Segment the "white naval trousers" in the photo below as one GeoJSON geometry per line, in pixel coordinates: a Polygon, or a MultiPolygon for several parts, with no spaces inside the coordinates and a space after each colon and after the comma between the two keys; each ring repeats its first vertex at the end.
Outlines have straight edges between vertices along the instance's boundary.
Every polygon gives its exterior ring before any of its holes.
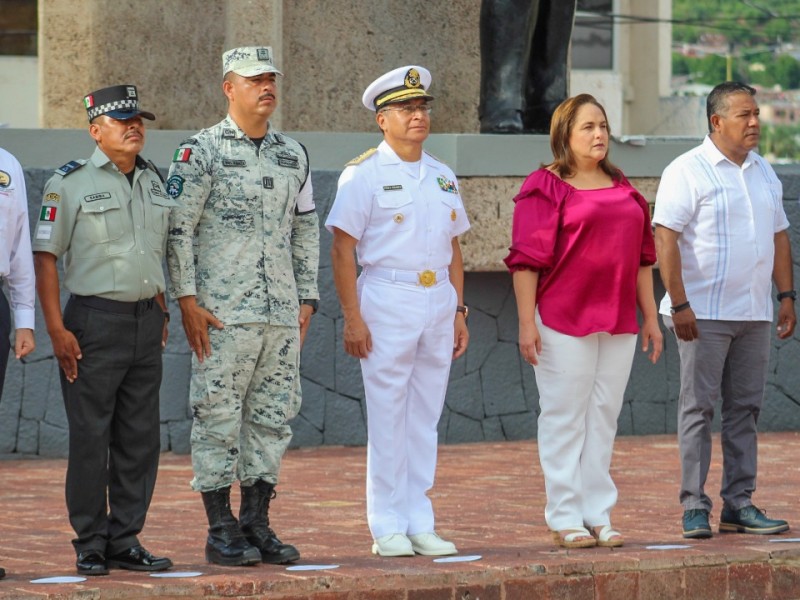
{"type": "Polygon", "coordinates": [[[538,446],[541,466],[544,474],[547,499],[545,514],[546,523],[551,530],[557,531],[585,525],[591,527],[610,524],[610,513],[617,501],[617,490],[609,472],[617,424],[636,346],[636,335],[599,333],[581,337],[565,335],[543,325],[537,312],[536,319],[542,341],[542,351],[534,370],[540,397],[540,414],[538,420],[538,446]]]}
{"type": "Polygon", "coordinates": [[[410,535],[434,531],[433,507],[427,493],[433,486],[437,457],[437,426],[443,407],[452,359],[455,311],[458,294],[445,276],[430,288],[369,275],[365,269],[358,281],[361,314],[371,333],[373,350],[361,363],[367,407],[368,440],[367,457],[367,514],[369,527],[374,539],[397,532],[410,535]]]}

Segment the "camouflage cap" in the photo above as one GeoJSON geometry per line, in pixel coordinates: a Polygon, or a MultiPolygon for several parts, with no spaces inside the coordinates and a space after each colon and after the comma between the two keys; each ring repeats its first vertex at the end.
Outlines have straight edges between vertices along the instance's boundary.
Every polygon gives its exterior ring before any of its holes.
{"type": "Polygon", "coordinates": [[[282,72],[275,67],[273,60],[272,47],[240,47],[226,51],[223,55],[223,77],[229,72],[233,72],[244,77],[251,77],[265,73],[275,73],[282,76],[282,72]]]}

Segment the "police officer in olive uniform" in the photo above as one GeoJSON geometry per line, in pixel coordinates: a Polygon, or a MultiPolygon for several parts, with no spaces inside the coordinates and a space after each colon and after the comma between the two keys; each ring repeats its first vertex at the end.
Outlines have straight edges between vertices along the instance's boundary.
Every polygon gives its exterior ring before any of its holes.
{"type": "Polygon", "coordinates": [[[168,196],[156,168],[139,156],[145,140],[143,118],[154,120],[154,114],[139,109],[136,86],[118,85],[97,90],[84,98],[91,136],[98,146],[89,160],[73,160],[58,169],[45,186],[43,204],[33,239],[38,293],[54,352],[61,368],[61,381],[69,427],[69,452],[66,485],[66,499],[70,522],[78,537],[74,541],[79,575],[106,575],[109,567],[143,571],[159,571],[172,567],[170,559],[152,556],[138,541],[154,489],[160,450],[159,397],[162,369],[162,351],[168,335],[163,268],[169,213],[176,202],[168,196]],[[57,259],[64,256],[64,286],[71,294],[62,314],[57,259]]]}
{"type": "Polygon", "coordinates": [[[420,66],[407,66],[390,71],[373,82],[362,95],[363,106],[376,113],[376,120],[384,135],[382,144],[350,162],[340,177],[335,201],[325,225],[334,235],[332,251],[334,278],[344,317],[344,343],[347,353],[361,359],[368,417],[367,500],[368,523],[374,539],[372,552],[384,556],[456,554],[456,546],[435,534],[433,509],[427,493],[434,483],[437,447],[437,426],[444,403],[451,362],[467,351],[468,335],[466,324],[467,307],[463,305],[463,262],[457,237],[470,227],[452,170],[422,149],[430,130],[430,73],[420,66]],[[354,250],[363,271],[357,280],[354,250]]]}
{"type": "Polygon", "coordinates": [[[193,351],[190,399],[194,417],[192,432],[193,489],[201,492],[209,523],[205,552],[207,561],[223,565],[292,562],[301,556],[295,547],[281,542],[270,527],[268,512],[278,478],[281,460],[291,438],[290,420],[300,407],[299,351],[318,298],[319,221],[315,211],[307,154],[302,145],[272,128],[268,120],[277,105],[277,70],[269,47],[240,47],[223,53],[223,91],[228,101],[228,115],[221,122],[190,137],[176,150],[167,184],[168,191],[182,206],[171,214],[168,256],[172,295],[177,296],[188,341],[193,351]],[[238,523],[230,508],[231,485],[238,479],[242,489],[238,523]]]}

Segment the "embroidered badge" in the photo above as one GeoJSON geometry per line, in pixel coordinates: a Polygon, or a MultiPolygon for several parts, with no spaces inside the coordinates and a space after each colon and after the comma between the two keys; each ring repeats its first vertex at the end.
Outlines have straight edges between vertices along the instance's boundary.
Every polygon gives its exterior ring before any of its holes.
{"type": "Polygon", "coordinates": [[[348,162],[345,166],[350,166],[359,164],[377,152],[377,148],[371,148],[348,162]]]}
{"type": "Polygon", "coordinates": [[[410,88],[418,88],[421,84],[421,80],[419,72],[416,69],[412,68],[407,73],[404,80],[405,87],[410,88]]]}
{"type": "Polygon", "coordinates": [[[185,180],[181,177],[177,175],[173,175],[167,180],[166,185],[166,189],[167,193],[170,197],[174,199],[179,197],[183,190],[183,184],[185,180]]]}
{"type": "Polygon", "coordinates": [[[61,197],[58,193],[51,192],[51,193],[46,194],[44,198],[44,201],[48,202],[52,202],[56,203],[60,201],[61,197]]]}
{"type": "Polygon", "coordinates": [[[403,222],[404,220],[404,215],[401,213],[396,213],[393,218],[394,222],[399,224],[403,222]]]}
{"type": "Polygon", "coordinates": [[[107,192],[103,193],[98,193],[85,196],[84,199],[87,203],[105,199],[111,199],[111,194],[107,192]]]}
{"type": "Polygon", "coordinates": [[[187,162],[191,155],[191,148],[179,148],[175,153],[173,157],[173,162],[187,162]]]}
{"type": "Polygon", "coordinates": [[[297,159],[293,159],[278,157],[277,161],[279,166],[295,169],[299,169],[299,163],[297,159]]]}
{"type": "Polygon", "coordinates": [[[55,221],[57,209],[56,207],[48,206],[42,207],[40,217],[40,221],[46,221],[50,222],[55,221]]]}
{"type": "Polygon", "coordinates": [[[383,190],[386,191],[398,191],[403,189],[403,186],[398,184],[399,185],[391,185],[383,186],[383,190]]]}
{"type": "Polygon", "coordinates": [[[222,162],[224,167],[246,167],[246,160],[225,159],[224,157],[222,162]]]}
{"type": "Polygon", "coordinates": [[[227,128],[223,129],[223,138],[235,138],[236,136],[236,132],[234,129],[230,128],[227,128]]]}
{"type": "Polygon", "coordinates": [[[274,184],[273,179],[272,177],[263,177],[262,182],[262,186],[266,189],[272,189],[274,188],[274,184]]]}
{"type": "Polygon", "coordinates": [[[8,188],[11,182],[11,178],[9,174],[7,172],[0,170],[0,188],[8,188]]]}
{"type": "Polygon", "coordinates": [[[156,181],[151,181],[151,188],[150,193],[154,196],[163,198],[167,197],[166,193],[162,190],[161,185],[156,181]]]}
{"type": "Polygon", "coordinates": [[[455,182],[449,180],[441,176],[437,177],[437,181],[440,187],[443,191],[451,193],[458,194],[458,191],[455,182]]]}
{"type": "Polygon", "coordinates": [[[456,221],[457,215],[455,209],[452,209],[451,212],[451,216],[450,214],[451,221],[456,221]]]}

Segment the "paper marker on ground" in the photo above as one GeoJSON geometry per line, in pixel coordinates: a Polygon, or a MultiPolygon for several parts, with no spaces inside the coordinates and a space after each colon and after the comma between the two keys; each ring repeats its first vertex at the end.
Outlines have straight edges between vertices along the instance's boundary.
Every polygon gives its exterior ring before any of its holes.
{"type": "Polygon", "coordinates": [[[646,546],[646,550],[663,550],[684,549],[691,548],[691,545],[653,545],[651,546],[646,546]]]}
{"type": "Polygon", "coordinates": [[[434,559],[433,562],[442,563],[446,563],[469,562],[479,560],[483,557],[480,555],[465,555],[463,556],[454,556],[438,558],[434,559]]]}
{"type": "Polygon", "coordinates": [[[297,565],[286,567],[286,571],[306,571],[323,570],[336,569],[341,565],[335,564],[329,565],[297,565]]]}
{"type": "Polygon", "coordinates": [[[86,577],[76,576],[55,576],[53,577],[49,577],[30,580],[30,583],[37,584],[47,584],[70,583],[76,583],[86,581],[86,577]]]}
{"type": "Polygon", "coordinates": [[[769,539],[769,542],[774,543],[785,543],[800,542],[800,538],[776,538],[774,539],[769,539]]]}
{"type": "Polygon", "coordinates": [[[149,574],[151,577],[162,578],[184,578],[195,577],[203,575],[203,572],[191,571],[182,572],[178,571],[166,571],[162,572],[157,572],[149,574]]]}

